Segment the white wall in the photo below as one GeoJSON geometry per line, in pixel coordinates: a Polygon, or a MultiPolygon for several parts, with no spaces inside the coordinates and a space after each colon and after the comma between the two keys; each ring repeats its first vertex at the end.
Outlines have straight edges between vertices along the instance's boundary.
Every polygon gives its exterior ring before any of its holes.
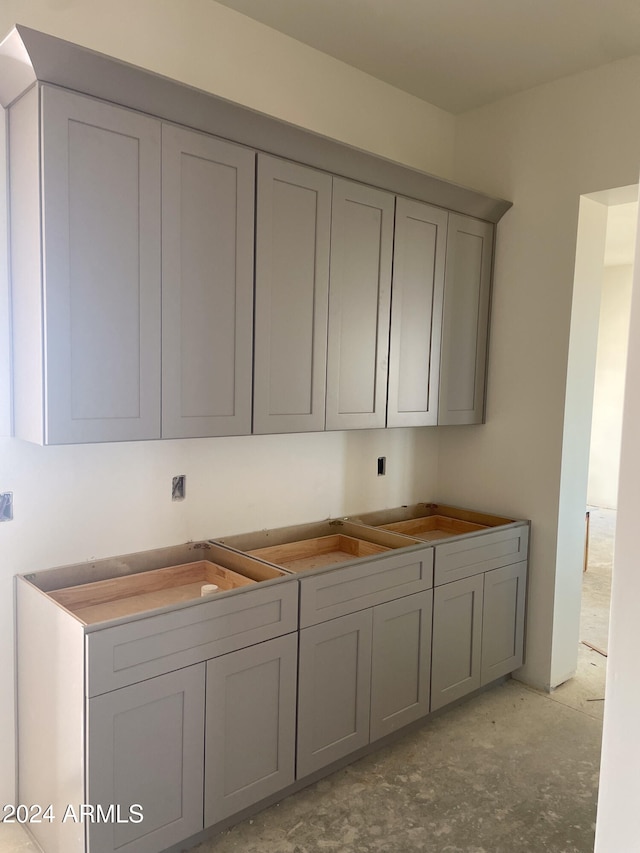
{"type": "Polygon", "coordinates": [[[633,266],[629,265],[605,266],[603,276],[596,367],[592,427],[589,466],[588,503],[599,507],[616,508],[617,501],[619,464],[624,388],[633,266]]]}
{"type": "MultiPolygon", "coordinates": [[[[437,435],[430,430],[392,430],[388,431],[136,443],[41,448],[9,438],[0,438],[0,491],[14,490],[15,521],[0,525],[0,666],[4,683],[0,695],[0,803],[14,800],[14,737],[12,576],[16,573],[206,537],[318,519],[421,499],[437,499],[437,435]],[[170,503],[171,476],[187,474],[187,499],[182,503],[170,503]],[[388,456],[388,476],[378,479],[375,466],[378,455],[388,456]]],[[[448,178],[452,172],[454,117],[208,0],[192,0],[187,4],[166,0],[113,0],[107,3],[90,0],[4,0],[0,7],[0,36],[17,21],[110,54],[374,152],[448,178]]],[[[0,435],[2,431],[3,382],[8,378],[6,299],[6,248],[3,236],[4,207],[0,203],[0,435]]]]}
{"type": "Polygon", "coordinates": [[[587,399],[576,400],[565,420],[565,396],[579,199],[582,194],[637,183],[640,160],[640,114],[635,107],[640,80],[640,58],[636,57],[545,85],[458,117],[456,133],[456,179],[515,202],[498,227],[486,426],[468,430],[450,428],[441,432],[440,477],[442,499],[533,519],[527,633],[527,659],[521,677],[546,688],[567,676],[567,660],[577,656],[577,602],[580,598],[581,554],[586,496],[574,495],[571,516],[563,528],[569,544],[558,542],[563,436],[575,431],[581,451],[590,408],[587,399]],[[564,629],[554,637],[554,623],[564,629]],[[558,550],[569,555],[559,562],[558,550]]]}
{"type": "Polygon", "coordinates": [[[640,716],[640,680],[638,676],[638,649],[640,645],[640,621],[638,617],[638,603],[640,599],[640,573],[638,569],[638,547],[637,530],[640,511],[640,494],[637,487],[640,477],[640,396],[637,391],[640,384],[640,256],[637,252],[633,282],[624,404],[618,506],[614,563],[604,724],[595,849],[597,853],[631,853],[638,849],[639,827],[640,778],[637,769],[640,764],[640,739],[638,735],[638,720],[640,716]]]}

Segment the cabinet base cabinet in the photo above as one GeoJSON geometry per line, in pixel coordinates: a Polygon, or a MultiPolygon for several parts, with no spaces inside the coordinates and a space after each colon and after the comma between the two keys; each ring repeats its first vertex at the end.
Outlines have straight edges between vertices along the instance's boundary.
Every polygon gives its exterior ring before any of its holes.
{"type": "Polygon", "coordinates": [[[101,807],[105,814],[111,806],[118,809],[122,822],[112,819],[88,824],[88,853],[156,853],[203,829],[202,789],[203,781],[205,664],[201,663],[92,698],[88,703],[88,802],[101,807]]]}
{"type": "Polygon", "coordinates": [[[481,684],[482,686],[517,669],[523,662],[525,602],[527,563],[522,562],[487,572],[484,577],[484,593],[482,647],[481,684]]]}
{"type": "Polygon", "coordinates": [[[297,661],[297,634],[291,634],[207,661],[205,764],[205,826],[209,826],[244,809],[293,783],[295,764],[296,669],[297,661]]]}
{"type": "Polygon", "coordinates": [[[301,778],[368,744],[369,734],[371,667],[372,610],[368,609],[307,628],[300,631],[297,777],[301,778]]]}
{"type": "Polygon", "coordinates": [[[370,738],[374,741],[428,714],[429,710],[430,673],[433,591],[429,590],[377,606],[373,610],[373,631],[370,738]]]}
{"type": "Polygon", "coordinates": [[[437,587],[434,593],[431,711],[436,710],[499,678],[512,672],[523,664],[527,560],[437,587]]]}
{"type": "Polygon", "coordinates": [[[434,592],[432,673],[431,696],[431,711],[436,710],[480,687],[483,591],[483,576],[479,575],[437,587],[434,592]]]}

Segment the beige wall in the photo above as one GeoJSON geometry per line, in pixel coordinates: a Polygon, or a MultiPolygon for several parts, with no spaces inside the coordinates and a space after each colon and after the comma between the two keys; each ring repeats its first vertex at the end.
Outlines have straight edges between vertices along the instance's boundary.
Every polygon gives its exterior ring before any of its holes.
{"type": "Polygon", "coordinates": [[[487,423],[482,429],[441,431],[440,492],[443,499],[521,515],[533,519],[527,636],[527,661],[521,676],[543,687],[567,678],[576,657],[581,574],[579,544],[583,535],[588,444],[589,391],[579,394],[565,414],[565,397],[579,199],[582,194],[637,183],[640,160],[640,115],[634,107],[640,82],[640,58],[632,58],[537,88],[459,117],[456,132],[456,179],[513,201],[514,206],[499,223],[489,364],[487,423]],[[557,522],[561,504],[561,455],[565,436],[567,473],[562,504],[569,515],[559,540],[557,522]]]}
{"type": "Polygon", "coordinates": [[[633,267],[629,265],[604,267],[603,275],[594,393],[593,414],[589,465],[588,504],[600,507],[616,508],[617,504],[618,480],[624,388],[633,267]]]}
{"type": "MultiPolygon", "coordinates": [[[[15,491],[15,520],[0,526],[0,665],[5,687],[13,681],[12,577],[16,573],[200,538],[317,519],[423,499],[436,499],[437,434],[428,430],[394,430],[388,431],[134,443],[41,448],[8,438],[0,439],[0,491],[15,491]],[[170,503],[171,476],[187,474],[187,499],[182,503],[170,503]],[[376,477],[377,456],[387,455],[388,476],[376,477]]],[[[454,117],[208,0],[148,0],[100,2],[67,0],[4,0],[0,6],[0,34],[4,34],[17,21],[148,68],[387,157],[448,178],[452,170],[454,117]]],[[[13,691],[0,690],[0,802],[12,802],[14,774],[13,691]]],[[[0,241],[0,434],[6,433],[7,407],[3,386],[8,380],[6,301],[6,246],[0,241]]],[[[0,240],[4,210],[0,205],[0,240]]]]}

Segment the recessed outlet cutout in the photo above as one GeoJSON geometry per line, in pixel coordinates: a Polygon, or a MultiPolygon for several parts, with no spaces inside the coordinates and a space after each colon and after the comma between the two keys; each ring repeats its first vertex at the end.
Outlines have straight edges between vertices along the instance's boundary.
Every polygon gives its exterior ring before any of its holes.
{"type": "Polygon", "coordinates": [[[172,500],[175,501],[183,500],[185,498],[186,480],[186,474],[174,476],[172,479],[172,500]]]}
{"type": "Polygon", "coordinates": [[[10,521],[13,520],[13,492],[2,492],[0,495],[0,522],[10,521]]]}
{"type": "Polygon", "coordinates": [[[378,476],[382,476],[386,475],[386,456],[382,456],[378,457],[377,464],[377,472],[378,476]]]}

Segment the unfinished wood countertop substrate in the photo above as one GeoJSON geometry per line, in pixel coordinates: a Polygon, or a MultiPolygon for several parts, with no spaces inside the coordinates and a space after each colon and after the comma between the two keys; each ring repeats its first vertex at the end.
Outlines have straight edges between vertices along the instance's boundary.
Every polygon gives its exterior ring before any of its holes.
{"type": "Polygon", "coordinates": [[[433,515],[426,517],[411,519],[380,525],[381,528],[394,532],[411,536],[428,541],[443,539],[466,533],[488,529],[487,525],[475,523],[442,515],[433,515]]]}
{"type": "Polygon", "coordinates": [[[391,550],[387,547],[343,534],[313,538],[257,549],[247,552],[250,556],[258,558],[297,573],[350,561],[356,558],[376,555],[391,550]]]}
{"type": "Polygon", "coordinates": [[[199,598],[203,584],[216,584],[221,592],[252,585],[257,582],[207,560],[201,561],[74,586],[49,592],[49,596],[87,625],[135,614],[199,598]]]}

